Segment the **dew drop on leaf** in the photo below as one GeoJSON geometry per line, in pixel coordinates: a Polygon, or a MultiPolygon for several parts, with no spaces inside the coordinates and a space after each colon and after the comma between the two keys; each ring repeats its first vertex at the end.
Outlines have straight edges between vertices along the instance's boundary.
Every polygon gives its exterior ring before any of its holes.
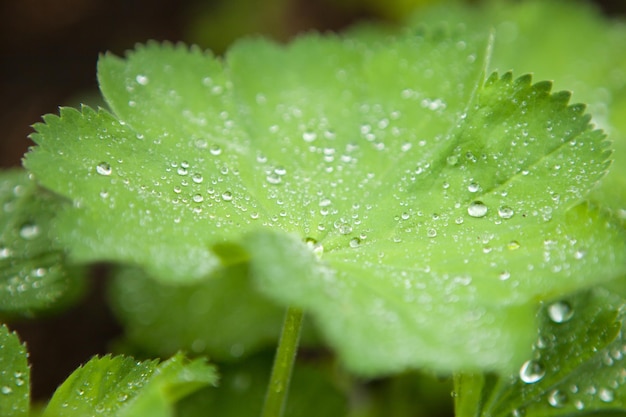
{"type": "Polygon", "coordinates": [[[574,316],[574,311],[570,304],[566,302],[562,301],[557,302],[553,303],[547,308],[549,318],[555,323],[563,323],[568,321],[574,316]]]}
{"type": "Polygon", "coordinates": [[[433,238],[437,236],[437,230],[433,228],[429,228],[427,231],[427,236],[431,238],[433,238]]]}
{"type": "Polygon", "coordinates": [[[527,360],[521,367],[519,373],[520,379],[525,383],[530,384],[535,383],[541,380],[545,375],[545,368],[539,362],[532,360],[527,360]]]}
{"type": "Polygon", "coordinates": [[[193,197],[193,201],[199,203],[203,201],[204,199],[202,195],[200,194],[195,194],[193,197]]]}
{"type": "Polygon", "coordinates": [[[222,193],[222,199],[225,201],[231,201],[233,198],[232,193],[229,191],[224,191],[226,192],[222,193]]]}
{"type": "Polygon", "coordinates": [[[12,256],[12,250],[6,247],[0,247],[0,260],[5,259],[6,259],[12,256]]]}
{"type": "Polygon", "coordinates": [[[149,83],[149,79],[147,76],[140,74],[136,76],[136,79],[137,83],[144,86],[148,84],[149,83]]]}
{"type": "Polygon", "coordinates": [[[552,391],[551,391],[548,397],[548,401],[551,406],[557,408],[562,408],[566,404],[568,399],[567,394],[557,389],[552,391]]]}
{"type": "Polygon", "coordinates": [[[221,154],[222,152],[222,150],[220,146],[216,144],[215,144],[210,147],[209,151],[212,155],[217,156],[221,154]]]}
{"type": "Polygon", "coordinates": [[[514,240],[512,241],[511,241],[507,244],[507,248],[510,250],[515,250],[519,249],[521,245],[520,244],[518,241],[514,240]]]}
{"type": "Polygon", "coordinates": [[[35,224],[27,223],[22,226],[19,233],[22,238],[27,240],[31,240],[36,238],[39,235],[40,231],[39,227],[35,224]]]}
{"type": "Polygon", "coordinates": [[[472,217],[479,218],[484,217],[487,213],[488,209],[486,205],[480,201],[473,201],[468,207],[468,214],[472,217]]]}
{"type": "Polygon", "coordinates": [[[194,183],[199,184],[203,182],[203,177],[201,174],[197,173],[195,173],[194,175],[193,173],[192,179],[194,183]]]}
{"type": "Polygon", "coordinates": [[[350,247],[355,248],[359,247],[360,245],[360,239],[355,237],[356,238],[351,239],[349,245],[350,243],[350,247]]]}
{"type": "Polygon", "coordinates": [[[474,193],[478,192],[480,189],[480,185],[476,183],[470,183],[467,188],[468,188],[468,191],[474,193]]]}
{"type": "Polygon", "coordinates": [[[96,167],[96,172],[100,175],[107,176],[111,175],[112,171],[111,165],[105,162],[100,162],[96,167]]]}
{"type": "Polygon", "coordinates": [[[11,393],[12,391],[12,389],[8,386],[2,386],[2,388],[0,388],[1,393],[7,395],[11,393]]]}
{"type": "Polygon", "coordinates": [[[612,402],[614,399],[614,392],[606,388],[601,388],[598,392],[598,396],[600,400],[606,403],[612,402]]]}
{"type": "Polygon", "coordinates": [[[503,219],[509,219],[514,216],[514,211],[511,207],[505,206],[501,206],[498,210],[498,215],[503,219]]]}

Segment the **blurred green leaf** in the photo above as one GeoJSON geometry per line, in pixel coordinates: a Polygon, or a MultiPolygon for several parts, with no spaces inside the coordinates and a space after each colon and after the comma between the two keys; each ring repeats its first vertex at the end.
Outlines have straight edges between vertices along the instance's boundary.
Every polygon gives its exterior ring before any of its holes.
{"type": "MultiPolygon", "coordinates": [[[[179,417],[194,417],[207,414],[207,410],[218,410],[221,417],[237,417],[258,416],[262,406],[272,364],[272,355],[258,355],[235,364],[221,366],[221,380],[219,389],[205,389],[181,402],[177,408],[179,417]]],[[[296,364],[290,387],[289,396],[286,406],[284,417],[341,416],[347,413],[347,398],[335,385],[323,368],[314,364],[296,364]]]]}
{"type": "Polygon", "coordinates": [[[61,199],[38,187],[25,171],[16,170],[0,172],[0,251],[0,315],[10,316],[27,315],[53,308],[60,308],[74,301],[82,292],[84,285],[81,269],[66,263],[62,248],[49,234],[50,224],[55,213],[60,210],[64,203],[61,199]]]}
{"type": "Polygon", "coordinates": [[[126,336],[132,344],[152,354],[167,356],[181,349],[196,353],[205,353],[218,360],[233,360],[249,354],[262,346],[275,344],[280,333],[284,311],[257,293],[249,284],[247,264],[239,264],[220,270],[211,279],[195,284],[179,286],[158,283],[136,268],[120,269],[110,287],[110,297],[114,311],[124,326],[126,336]]]}

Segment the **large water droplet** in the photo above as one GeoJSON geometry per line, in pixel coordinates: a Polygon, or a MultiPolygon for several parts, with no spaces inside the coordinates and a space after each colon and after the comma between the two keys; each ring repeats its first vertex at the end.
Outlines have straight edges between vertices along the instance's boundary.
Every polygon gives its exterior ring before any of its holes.
{"type": "Polygon", "coordinates": [[[527,360],[521,367],[519,373],[520,379],[525,383],[530,384],[535,383],[541,380],[545,375],[545,369],[539,362],[532,360],[527,360]]]}
{"type": "Polygon", "coordinates": [[[467,210],[469,215],[472,217],[479,218],[484,217],[487,213],[488,209],[486,205],[480,201],[474,201],[469,205],[467,210]]]}
{"type": "Polygon", "coordinates": [[[225,201],[231,201],[233,198],[232,193],[229,191],[224,191],[226,192],[222,193],[222,199],[225,201]]]}
{"type": "Polygon", "coordinates": [[[564,301],[558,301],[550,305],[547,310],[549,318],[556,323],[563,323],[569,321],[573,317],[574,313],[572,306],[568,303],[564,301]]]}
{"type": "Polygon", "coordinates": [[[8,386],[2,386],[0,389],[1,393],[6,395],[10,394],[12,392],[12,388],[8,386]]]}
{"type": "Polygon", "coordinates": [[[100,162],[96,167],[96,172],[101,175],[105,176],[109,176],[112,172],[112,168],[111,168],[110,164],[109,164],[105,162],[100,162]]]}

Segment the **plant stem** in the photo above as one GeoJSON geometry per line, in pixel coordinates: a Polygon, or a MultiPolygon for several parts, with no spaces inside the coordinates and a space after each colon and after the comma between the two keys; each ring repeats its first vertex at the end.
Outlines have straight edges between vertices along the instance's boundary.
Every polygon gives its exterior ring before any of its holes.
{"type": "Polygon", "coordinates": [[[283,413],[288,391],[293,366],[298,347],[303,314],[302,310],[292,307],[288,307],[286,312],[281,334],[275,358],[263,408],[262,417],[281,417],[283,413]]]}

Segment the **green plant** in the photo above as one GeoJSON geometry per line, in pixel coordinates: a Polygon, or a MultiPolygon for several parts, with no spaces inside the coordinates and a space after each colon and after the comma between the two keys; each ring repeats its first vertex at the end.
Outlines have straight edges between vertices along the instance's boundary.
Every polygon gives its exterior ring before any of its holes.
{"type": "MultiPolygon", "coordinates": [[[[392,376],[413,368],[453,376],[457,416],[580,415],[593,412],[624,412],[626,369],[620,364],[626,352],[622,332],[626,237],[623,222],[624,194],[614,194],[626,176],[617,163],[607,176],[612,152],[604,133],[592,125],[583,105],[570,104],[570,92],[552,92],[551,82],[532,83],[530,75],[512,76],[535,67],[546,78],[566,74],[616,140],[614,158],[621,158],[626,126],[617,113],[626,106],[626,61],[617,51],[626,44],[626,31],[577,4],[529,2],[488,4],[479,9],[451,7],[423,12],[403,30],[362,25],[341,36],[305,35],[283,47],[261,39],[238,41],[222,60],[191,46],[150,43],[136,48],[124,58],[103,55],[97,68],[101,91],[111,110],[64,109],[35,126],[34,146],[23,160],[29,173],[5,173],[0,193],[4,203],[0,306],[5,315],[31,313],[76,299],[82,265],[96,261],[115,262],[110,300],[127,331],[127,343],[137,351],[172,358],[162,363],[118,357],[95,358],[73,374],[53,397],[43,415],[201,415],[210,409],[225,415],[258,414],[258,379],[266,356],[252,356],[283,332],[262,415],[281,415],[304,313],[315,324],[303,331],[302,346],[315,352],[329,345],[345,374],[323,355],[324,371],[309,369],[294,377],[294,398],[309,390],[326,399],[326,414],[374,415],[386,401],[394,405],[384,415],[411,415],[421,409],[404,392],[418,377],[395,375],[382,399],[345,404],[345,395],[361,384],[349,374],[364,377],[392,376]],[[187,360],[175,352],[184,349],[192,356],[210,355],[224,370],[224,388],[214,392],[215,370],[201,359],[187,360]],[[572,27],[585,34],[570,48],[572,27]],[[549,34],[538,30],[549,23],[563,26],[549,34]],[[544,62],[555,50],[565,56],[557,62],[544,62]]],[[[2,415],[25,415],[29,412],[26,355],[16,336],[2,328],[2,415]]],[[[290,414],[321,413],[311,406],[290,414]]]]}

